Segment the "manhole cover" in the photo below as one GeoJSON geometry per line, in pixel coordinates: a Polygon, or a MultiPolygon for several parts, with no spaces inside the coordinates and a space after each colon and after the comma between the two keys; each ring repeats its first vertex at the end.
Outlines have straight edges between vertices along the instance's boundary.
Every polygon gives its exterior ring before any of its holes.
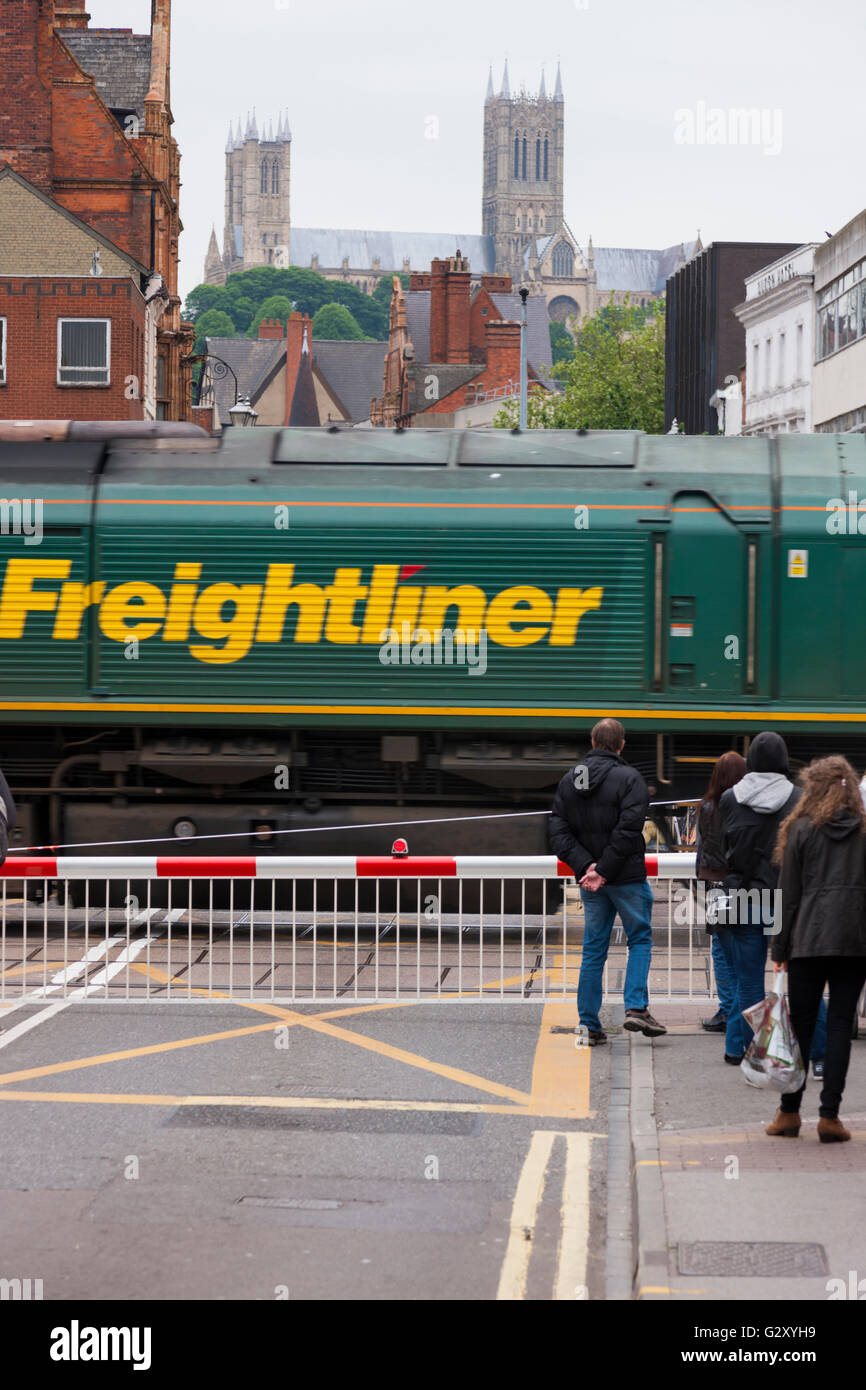
{"type": "Polygon", "coordinates": [[[703,1242],[678,1245],[678,1269],[680,1274],[708,1276],[757,1277],[817,1277],[829,1273],[824,1246],[812,1243],[761,1242],[703,1242]]]}
{"type": "Polygon", "coordinates": [[[307,1211],[315,1211],[336,1210],[342,1208],[343,1202],[335,1200],[277,1198],[257,1196],[244,1196],[239,1199],[238,1204],[260,1207],[275,1208],[286,1208],[307,1211]]]}

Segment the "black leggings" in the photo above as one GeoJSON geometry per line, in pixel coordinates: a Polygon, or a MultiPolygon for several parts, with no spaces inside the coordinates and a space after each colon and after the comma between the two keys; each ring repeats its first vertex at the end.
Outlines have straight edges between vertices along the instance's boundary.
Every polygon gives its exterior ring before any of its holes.
{"type": "MultiPolygon", "coordinates": [[[[809,1058],[819,1008],[825,985],[829,983],[829,994],[826,1055],[824,1061],[824,1082],[820,1100],[820,1117],[837,1119],[847,1074],[850,1056],[852,1028],[858,999],[866,981],[866,957],[823,956],[794,958],[789,963],[789,1004],[792,1024],[803,1060],[809,1058]]],[[[798,1113],[806,1084],[799,1092],[781,1096],[781,1108],[784,1113],[798,1113]]]]}

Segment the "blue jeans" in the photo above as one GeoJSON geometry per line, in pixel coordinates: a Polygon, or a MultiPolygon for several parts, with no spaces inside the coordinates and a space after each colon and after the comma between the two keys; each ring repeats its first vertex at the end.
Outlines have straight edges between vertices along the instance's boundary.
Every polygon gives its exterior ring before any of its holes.
{"type": "Polygon", "coordinates": [[[577,999],[580,1025],[594,1031],[601,1031],[599,1012],[602,1000],[603,973],[608,953],[612,928],[617,912],[621,918],[628,944],[628,957],[624,993],[625,1010],[642,1010],[648,1007],[647,982],[651,958],[651,919],[653,896],[648,883],[644,882],[622,885],[607,884],[594,893],[580,889],[584,912],[584,940],[577,999]]]}
{"type": "Polygon", "coordinates": [[[711,951],[719,1001],[719,1009],[726,1019],[730,1018],[735,1011],[736,993],[734,980],[726,958],[717,930],[713,932],[711,951]]]}
{"type": "Polygon", "coordinates": [[[725,1050],[727,1055],[740,1058],[744,1055],[752,1039],[753,1031],[741,1013],[766,998],[765,971],[770,937],[758,918],[757,922],[745,921],[734,927],[717,927],[716,931],[734,986],[734,1002],[732,1012],[727,1015],[725,1050]]]}
{"type": "MultiPolygon", "coordinates": [[[[714,932],[712,949],[721,1008],[727,1019],[725,1050],[728,1055],[742,1057],[751,1042],[753,1031],[742,1016],[742,1011],[763,1000],[767,992],[764,979],[769,938],[763,935],[763,927],[750,923],[733,928],[717,927],[714,932]],[[731,990],[729,1011],[724,1007],[722,975],[717,962],[717,949],[723,960],[731,990]]],[[[810,1061],[823,1061],[827,1047],[827,1004],[822,996],[813,1036],[810,1054],[810,1061]]]]}

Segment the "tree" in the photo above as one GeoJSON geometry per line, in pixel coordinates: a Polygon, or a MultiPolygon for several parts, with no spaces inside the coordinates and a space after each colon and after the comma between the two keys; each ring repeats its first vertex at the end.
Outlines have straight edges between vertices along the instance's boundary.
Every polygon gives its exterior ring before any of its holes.
{"type": "Polygon", "coordinates": [[[260,325],[265,320],[278,320],[284,327],[295,309],[294,302],[284,295],[273,295],[262,302],[256,312],[248,331],[248,336],[257,338],[260,325]]]}
{"type": "Polygon", "coordinates": [[[196,321],[196,352],[202,352],[206,350],[204,345],[206,337],[237,337],[235,326],[229,314],[221,310],[211,309],[203,313],[196,321]]]}
{"type": "MultiPolygon", "coordinates": [[[[566,429],[626,429],[661,435],[664,430],[664,369],[665,309],[663,300],[646,307],[631,304],[628,297],[623,305],[614,305],[612,295],[609,304],[579,332],[572,359],[558,364],[557,375],[563,387],[562,394],[548,402],[539,427],[566,429]]],[[[493,421],[499,427],[513,427],[517,416],[516,403],[510,402],[493,421]]]]}
{"type": "MultiPolygon", "coordinates": [[[[390,308],[392,296],[394,274],[382,276],[372,293],[372,299],[383,306],[390,319],[390,308]]],[[[408,289],[410,281],[410,274],[401,271],[397,276],[404,290],[408,289]]]]}
{"type": "Polygon", "coordinates": [[[313,319],[313,337],[318,340],[350,340],[361,341],[366,340],[365,335],[357,321],[346,307],[339,303],[334,302],[325,305],[317,311],[313,319]]]}
{"type": "Polygon", "coordinates": [[[550,321],[549,332],[552,356],[552,363],[555,368],[560,362],[571,360],[574,348],[574,341],[562,322],[550,321]]]}
{"type": "Polygon", "coordinates": [[[381,341],[387,337],[390,306],[390,277],[381,277],[388,284],[388,294],[367,296],[353,284],[329,280],[315,272],[298,267],[259,266],[248,271],[229,274],[225,286],[200,285],[191,292],[186,301],[185,316],[195,322],[208,309],[219,309],[231,316],[237,333],[247,333],[254,324],[257,333],[257,317],[267,302],[278,296],[294,303],[298,311],[312,317],[325,305],[339,304],[347,308],[364,335],[381,341]]]}

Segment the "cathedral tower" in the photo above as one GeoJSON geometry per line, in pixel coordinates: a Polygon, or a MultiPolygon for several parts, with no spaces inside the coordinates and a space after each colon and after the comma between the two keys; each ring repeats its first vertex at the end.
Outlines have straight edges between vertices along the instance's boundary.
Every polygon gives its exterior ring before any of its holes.
{"type": "Polygon", "coordinates": [[[290,226],[291,132],[287,117],[280,116],[275,134],[273,123],[259,134],[254,112],[242,134],[240,121],[236,133],[230,127],[226,150],[224,245],[221,262],[215,261],[213,243],[209,249],[205,267],[205,283],[224,283],[226,274],[268,264],[288,267],[290,263],[290,226]]]}
{"type": "Polygon", "coordinates": [[[523,90],[511,97],[507,61],[499,96],[494,93],[491,71],[485,104],[482,233],[495,237],[497,273],[511,275],[517,285],[525,278],[524,247],[559,230],[564,220],[564,99],[559,69],[553,96],[548,97],[543,74],[538,95],[532,95],[523,90]]]}

